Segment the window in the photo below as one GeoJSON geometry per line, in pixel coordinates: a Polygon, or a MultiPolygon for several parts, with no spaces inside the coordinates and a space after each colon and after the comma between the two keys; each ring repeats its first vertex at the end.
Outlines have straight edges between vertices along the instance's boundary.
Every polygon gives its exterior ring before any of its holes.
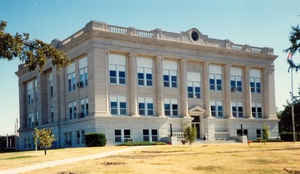
{"type": "Polygon", "coordinates": [[[111,96],[110,99],[110,106],[111,114],[114,115],[125,115],[129,114],[127,112],[127,104],[126,97],[122,96],[111,96]]]}
{"type": "Polygon", "coordinates": [[[158,141],[158,133],[157,129],[151,129],[153,130],[149,129],[143,129],[143,141],[149,142],[153,142],[158,141]]]}
{"type": "Polygon", "coordinates": [[[30,128],[34,128],[34,120],[35,122],[34,117],[34,113],[29,113],[27,119],[27,127],[30,128]]]}
{"type": "Polygon", "coordinates": [[[109,57],[109,67],[110,83],[113,84],[118,84],[125,85],[126,83],[126,57],[122,55],[112,54],[110,54],[109,57]]]}
{"type": "Polygon", "coordinates": [[[64,135],[64,142],[65,146],[72,146],[72,132],[65,132],[64,135]]]}
{"type": "Polygon", "coordinates": [[[76,119],[77,115],[77,111],[76,102],[72,102],[68,104],[69,115],[69,119],[72,120],[73,118],[76,119]]]}
{"type": "Polygon", "coordinates": [[[231,69],[231,83],[230,81],[231,87],[231,91],[234,92],[242,92],[242,69],[233,67],[231,69]]]}
{"type": "Polygon", "coordinates": [[[243,129],[243,133],[242,135],[242,130],[241,129],[237,129],[237,135],[240,136],[245,135],[243,136],[248,136],[248,130],[247,129],[243,129]]]}
{"type": "Polygon", "coordinates": [[[70,64],[67,68],[67,72],[68,86],[68,91],[71,92],[76,90],[76,78],[75,67],[75,63],[70,64]]]}
{"type": "Polygon", "coordinates": [[[143,129],[143,141],[148,142],[150,141],[149,133],[149,129],[143,129]]]}
{"type": "Polygon", "coordinates": [[[211,114],[213,117],[220,118],[224,118],[223,110],[223,106],[221,101],[212,101],[211,104],[211,114]]]}
{"type": "Polygon", "coordinates": [[[122,143],[122,138],[121,129],[115,129],[115,143],[122,143]]]}
{"type": "Polygon", "coordinates": [[[222,67],[217,65],[210,65],[209,68],[209,80],[210,90],[217,91],[221,91],[222,89],[222,67]]]}
{"type": "Polygon", "coordinates": [[[53,97],[54,95],[54,91],[53,78],[53,74],[54,73],[50,72],[48,74],[48,84],[50,97],[53,97]]]}
{"type": "Polygon", "coordinates": [[[253,118],[260,119],[262,118],[262,105],[258,103],[253,103],[252,106],[252,114],[253,118]]]}
{"type": "Polygon", "coordinates": [[[81,144],[85,144],[85,131],[83,130],[81,130],[81,144]]]}
{"type": "Polygon", "coordinates": [[[187,82],[188,86],[187,88],[188,94],[188,98],[200,98],[201,94],[200,87],[201,82],[200,81],[200,73],[192,72],[188,72],[187,74],[188,84],[187,82]]]}
{"type": "Polygon", "coordinates": [[[131,133],[130,129],[124,129],[124,142],[132,141],[131,137],[131,133]]]}
{"type": "Polygon", "coordinates": [[[139,57],[137,59],[137,71],[138,85],[141,86],[152,86],[152,68],[153,60],[151,58],[147,58],[139,57]]]}
{"type": "Polygon", "coordinates": [[[27,86],[26,90],[27,94],[27,104],[33,104],[34,100],[33,93],[34,93],[33,88],[33,81],[30,81],[28,82],[26,88],[27,86]]]}
{"type": "Polygon", "coordinates": [[[262,130],[261,129],[257,129],[256,132],[256,137],[258,138],[262,138],[262,130]]]}
{"type": "Polygon", "coordinates": [[[250,84],[251,92],[254,93],[261,93],[261,71],[256,69],[251,69],[250,72],[250,84]]]}
{"type": "Polygon", "coordinates": [[[178,88],[177,87],[177,62],[175,61],[164,60],[163,63],[163,81],[164,87],[178,88]]]}
{"type": "Polygon", "coordinates": [[[158,141],[158,133],[157,129],[152,129],[151,133],[152,135],[152,142],[158,141]]]}
{"type": "Polygon", "coordinates": [[[139,115],[150,116],[154,115],[153,99],[149,97],[143,98],[144,97],[139,97],[138,99],[139,115]]]}
{"type": "Polygon", "coordinates": [[[79,60],[79,67],[80,81],[78,87],[83,88],[87,87],[88,85],[88,59],[89,58],[85,57],[79,60]]]}
{"type": "Polygon", "coordinates": [[[164,107],[165,115],[168,116],[178,116],[178,106],[177,99],[165,99],[164,102],[164,107]]]}
{"type": "Polygon", "coordinates": [[[82,118],[86,116],[88,116],[89,112],[88,111],[88,98],[84,98],[86,99],[82,99],[80,102],[81,113],[80,114],[80,118],[82,118]]]}
{"type": "Polygon", "coordinates": [[[55,106],[51,105],[50,110],[50,122],[53,123],[54,121],[54,107],[55,106]]]}
{"type": "Polygon", "coordinates": [[[237,117],[242,118],[244,117],[243,108],[243,103],[238,103],[232,102],[232,113],[233,117],[237,117]]]}

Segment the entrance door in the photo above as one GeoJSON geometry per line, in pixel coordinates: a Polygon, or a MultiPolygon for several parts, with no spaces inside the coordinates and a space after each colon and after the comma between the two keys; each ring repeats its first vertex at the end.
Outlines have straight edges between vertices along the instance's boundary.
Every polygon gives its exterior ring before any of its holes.
{"type": "Polygon", "coordinates": [[[200,117],[198,116],[192,116],[193,118],[192,123],[192,127],[196,129],[196,138],[198,139],[202,138],[200,136],[200,117]]]}

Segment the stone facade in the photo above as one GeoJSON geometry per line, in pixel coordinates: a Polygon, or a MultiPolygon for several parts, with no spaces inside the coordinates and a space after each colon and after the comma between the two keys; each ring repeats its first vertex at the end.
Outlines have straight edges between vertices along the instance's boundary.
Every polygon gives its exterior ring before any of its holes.
{"type": "Polygon", "coordinates": [[[20,126],[20,149],[33,148],[32,135],[33,127],[42,127],[52,128],[56,138],[55,147],[84,146],[83,135],[90,132],[100,132],[105,134],[108,140],[108,144],[114,144],[126,141],[156,141],[170,136],[171,128],[175,136],[181,134],[184,126],[192,124],[197,130],[197,138],[209,140],[223,139],[228,140],[238,135],[242,125],[249,139],[255,139],[261,136],[262,125],[268,125],[271,130],[271,138],[278,138],[278,121],[276,117],[274,81],[274,67],[273,63],[277,56],[273,54],[273,48],[261,48],[236,44],[228,40],[222,40],[214,39],[202,34],[195,28],[179,33],[174,33],[157,29],[148,31],[109,25],[105,23],[91,21],[85,27],[63,41],[53,40],[51,44],[67,54],[73,63],[66,68],[58,69],[49,63],[40,71],[28,72],[24,65],[20,65],[16,73],[19,78],[20,126]]]}

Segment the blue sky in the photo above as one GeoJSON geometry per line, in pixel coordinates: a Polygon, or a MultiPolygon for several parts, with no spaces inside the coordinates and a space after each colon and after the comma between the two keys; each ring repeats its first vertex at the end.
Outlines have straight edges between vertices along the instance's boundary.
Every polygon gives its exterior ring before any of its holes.
{"type": "MultiPolygon", "coordinates": [[[[193,27],[198,28],[202,33],[214,38],[223,39],[228,39],[237,43],[253,45],[262,47],[266,46],[274,48],[275,54],[279,56],[275,62],[276,94],[276,103],[279,111],[289,98],[290,82],[290,76],[287,72],[286,54],[282,51],[289,46],[288,37],[292,25],[300,24],[300,0],[294,0],[285,1],[275,0],[254,0],[250,1],[240,0],[232,0],[222,1],[212,0],[208,1],[190,0],[181,1],[171,0],[161,0],[145,1],[139,0],[125,1],[127,0],[120,1],[112,0],[108,1],[90,0],[53,0],[49,1],[35,0],[17,1],[19,0],[1,1],[0,12],[0,19],[9,22],[6,31],[11,33],[22,32],[30,33],[32,38],[38,38],[47,42],[55,38],[63,39],[69,36],[81,28],[91,20],[103,21],[111,24],[125,26],[131,26],[142,29],[149,30],[156,28],[161,28],[168,31],[181,32],[193,27]]],[[[18,80],[14,73],[17,69],[18,61],[9,62],[4,60],[0,60],[0,75],[1,79],[0,92],[0,135],[13,132],[15,121],[19,113],[18,88],[18,80]]],[[[300,73],[294,76],[296,80],[295,87],[300,87],[300,73]]],[[[295,55],[295,62],[300,62],[300,55],[295,55]]]]}

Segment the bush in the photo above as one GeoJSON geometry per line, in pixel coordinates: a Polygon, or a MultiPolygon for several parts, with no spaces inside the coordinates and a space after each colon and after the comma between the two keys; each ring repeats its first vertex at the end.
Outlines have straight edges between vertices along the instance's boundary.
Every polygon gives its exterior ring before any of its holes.
{"type": "Polygon", "coordinates": [[[119,146],[141,146],[156,145],[166,145],[166,143],[164,142],[126,142],[122,144],[119,144],[119,146]]]}
{"type": "Polygon", "coordinates": [[[196,140],[196,129],[189,126],[185,128],[184,131],[184,138],[187,143],[188,141],[190,145],[191,144],[196,140]]]}
{"type": "Polygon", "coordinates": [[[268,141],[270,135],[270,131],[269,126],[264,125],[263,128],[263,139],[264,141],[268,141]]]}
{"type": "Polygon", "coordinates": [[[90,134],[86,134],[85,137],[85,142],[86,146],[90,147],[101,146],[105,146],[106,144],[106,140],[107,142],[105,135],[101,133],[88,133],[90,134]]]}

